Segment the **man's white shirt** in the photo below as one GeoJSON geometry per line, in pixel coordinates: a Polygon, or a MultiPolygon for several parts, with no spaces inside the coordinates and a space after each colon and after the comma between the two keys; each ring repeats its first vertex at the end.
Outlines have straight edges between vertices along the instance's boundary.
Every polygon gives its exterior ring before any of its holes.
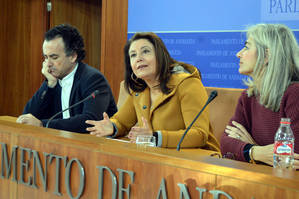
{"type": "MultiPolygon", "coordinates": [[[[62,90],[61,91],[61,102],[62,110],[63,110],[69,107],[70,97],[71,92],[75,75],[76,71],[78,67],[78,62],[75,67],[71,73],[70,73],[61,80],[58,80],[58,81],[60,85],[62,90]]],[[[69,110],[63,112],[63,119],[66,119],[70,117],[70,113],[69,110]]]]}

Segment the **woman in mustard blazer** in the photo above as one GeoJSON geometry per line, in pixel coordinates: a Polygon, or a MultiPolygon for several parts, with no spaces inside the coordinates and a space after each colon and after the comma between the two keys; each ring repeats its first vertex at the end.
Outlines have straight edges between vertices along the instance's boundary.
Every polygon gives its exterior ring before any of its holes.
{"type": "MultiPolygon", "coordinates": [[[[130,94],[118,112],[111,119],[104,112],[104,119],[100,121],[85,121],[93,126],[86,129],[93,135],[100,136],[109,136],[116,137],[128,135],[129,139],[134,142],[138,134],[148,134],[156,136],[157,146],[168,148],[175,148],[186,129],[204,105],[208,98],[206,91],[202,84],[200,74],[194,66],[176,61],[172,59],[163,42],[155,33],[136,33],[127,43],[124,48],[125,58],[125,87],[130,94]],[[138,126],[134,126],[137,122],[138,126]]],[[[210,150],[219,151],[219,144],[213,134],[209,119],[209,109],[207,108],[202,113],[189,131],[181,145],[182,148],[202,148],[210,150]]]]}

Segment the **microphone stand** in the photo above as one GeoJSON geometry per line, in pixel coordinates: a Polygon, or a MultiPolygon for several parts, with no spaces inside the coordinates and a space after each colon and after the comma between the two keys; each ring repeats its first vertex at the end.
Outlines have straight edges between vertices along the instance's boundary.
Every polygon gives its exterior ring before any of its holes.
{"type": "Polygon", "coordinates": [[[70,106],[69,107],[64,109],[65,110],[60,111],[55,114],[50,118],[49,119],[46,124],[46,128],[48,128],[49,123],[58,115],[66,111],[67,110],[68,110],[78,105],[79,104],[80,104],[85,101],[86,101],[91,98],[95,98],[95,96],[100,92],[97,90],[95,91],[90,95],[84,99],[70,106]]]}
{"type": "Polygon", "coordinates": [[[177,146],[177,149],[175,150],[179,151],[180,150],[180,146],[183,140],[187,133],[193,125],[194,123],[201,114],[206,107],[217,95],[217,91],[215,90],[213,91],[212,91],[206,103],[200,111],[193,120],[184,133],[177,146]]]}

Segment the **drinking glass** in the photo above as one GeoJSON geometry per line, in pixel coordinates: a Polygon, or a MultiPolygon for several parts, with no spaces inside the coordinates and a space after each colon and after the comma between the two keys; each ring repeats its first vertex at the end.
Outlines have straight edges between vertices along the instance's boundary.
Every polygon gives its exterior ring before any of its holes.
{"type": "Polygon", "coordinates": [[[156,137],[155,137],[151,135],[138,135],[136,139],[136,144],[140,146],[156,146],[156,137]]]}

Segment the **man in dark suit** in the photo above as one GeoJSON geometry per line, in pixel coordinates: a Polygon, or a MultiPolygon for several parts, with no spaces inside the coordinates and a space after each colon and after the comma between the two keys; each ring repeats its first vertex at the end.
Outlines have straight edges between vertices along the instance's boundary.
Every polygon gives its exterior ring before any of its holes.
{"type": "Polygon", "coordinates": [[[102,120],[104,111],[111,117],[117,110],[116,105],[109,85],[102,73],[96,69],[81,62],[85,58],[85,54],[83,38],[75,27],[68,25],[59,25],[46,32],[43,47],[44,62],[42,68],[42,73],[46,78],[40,88],[29,101],[25,107],[22,115],[18,117],[17,122],[37,126],[46,126],[48,119],[56,113],[76,103],[90,95],[98,89],[99,93],[94,99],[90,99],[59,115],[49,123],[48,127],[58,129],[84,133],[87,127],[86,120],[102,120]]]}

